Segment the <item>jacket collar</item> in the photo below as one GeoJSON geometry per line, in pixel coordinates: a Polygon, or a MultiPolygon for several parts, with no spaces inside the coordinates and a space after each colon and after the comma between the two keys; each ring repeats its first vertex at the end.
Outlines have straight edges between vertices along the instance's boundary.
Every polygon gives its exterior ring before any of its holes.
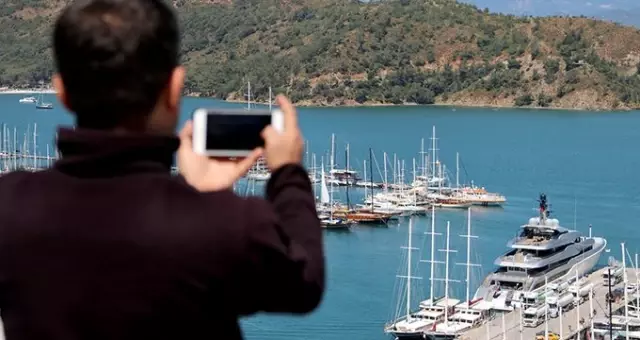
{"type": "Polygon", "coordinates": [[[119,133],[108,131],[85,129],[59,128],[57,143],[61,158],[55,163],[54,168],[64,173],[79,177],[111,177],[129,174],[151,172],[169,172],[174,159],[174,154],[179,146],[179,139],[174,136],[165,136],[145,134],[119,133]]]}

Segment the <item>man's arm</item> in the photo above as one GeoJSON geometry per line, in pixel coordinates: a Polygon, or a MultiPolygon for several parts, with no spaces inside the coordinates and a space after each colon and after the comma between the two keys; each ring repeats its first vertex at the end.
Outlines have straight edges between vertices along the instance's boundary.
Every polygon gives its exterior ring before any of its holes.
{"type": "Polygon", "coordinates": [[[243,288],[237,306],[239,314],[248,314],[260,311],[271,312],[306,313],[311,311],[319,305],[323,294],[325,282],[325,272],[322,233],[316,210],[311,186],[307,172],[300,165],[286,165],[273,173],[267,185],[267,201],[255,199],[248,200],[246,213],[250,215],[245,231],[244,263],[234,271],[239,274],[239,286],[243,288]]]}

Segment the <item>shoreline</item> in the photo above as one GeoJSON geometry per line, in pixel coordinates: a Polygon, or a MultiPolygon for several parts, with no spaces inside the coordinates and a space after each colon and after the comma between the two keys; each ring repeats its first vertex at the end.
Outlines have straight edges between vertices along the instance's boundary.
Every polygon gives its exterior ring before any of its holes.
{"type": "MultiPolygon", "coordinates": [[[[504,109],[527,110],[571,111],[580,112],[627,112],[638,111],[638,109],[629,108],[623,109],[610,109],[598,108],[600,109],[557,107],[527,106],[510,106],[479,104],[476,105],[448,103],[421,104],[411,103],[396,104],[386,103],[372,103],[356,104],[334,105],[326,105],[315,103],[303,103],[294,103],[295,107],[314,108],[332,108],[385,107],[411,107],[415,106],[430,107],[456,108],[467,109],[473,108],[482,109],[504,109]]],[[[246,104],[246,101],[231,99],[233,100],[224,100],[225,102],[242,104],[246,104]]],[[[268,106],[268,102],[251,102],[254,104],[268,106]]],[[[208,98],[206,97],[195,97],[198,98],[208,98]]]]}
{"type": "Polygon", "coordinates": [[[20,89],[4,88],[0,88],[0,95],[22,94],[55,94],[56,92],[55,90],[51,89],[20,89]]]}
{"type": "MultiPolygon", "coordinates": [[[[388,103],[384,103],[366,102],[362,104],[357,103],[353,103],[341,105],[329,105],[320,103],[304,102],[294,103],[297,107],[312,108],[356,108],[360,107],[364,108],[369,107],[398,107],[421,106],[426,107],[461,108],[466,109],[470,108],[487,109],[506,109],[529,110],[550,110],[565,111],[588,112],[628,112],[637,111],[637,109],[629,108],[622,109],[588,108],[547,107],[535,106],[528,106],[524,107],[480,104],[475,105],[471,104],[439,103],[421,105],[413,103],[394,104],[388,103]]],[[[53,89],[22,89],[0,88],[0,95],[13,95],[20,94],[24,95],[31,94],[54,94],[57,92],[53,89]]],[[[238,104],[246,104],[246,101],[233,99],[222,99],[226,102],[238,104]]],[[[217,99],[213,97],[200,96],[188,94],[184,97],[193,98],[217,99]]],[[[256,101],[251,104],[263,106],[268,106],[268,102],[262,102],[256,101]]]]}

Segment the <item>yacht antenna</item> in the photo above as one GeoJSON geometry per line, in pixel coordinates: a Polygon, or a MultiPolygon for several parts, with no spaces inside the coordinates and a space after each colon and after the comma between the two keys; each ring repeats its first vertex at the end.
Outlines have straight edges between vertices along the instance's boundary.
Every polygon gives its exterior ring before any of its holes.
{"type": "Polygon", "coordinates": [[[551,212],[548,208],[550,208],[548,206],[546,194],[542,193],[541,193],[538,201],[539,203],[540,216],[540,220],[541,224],[544,224],[549,216],[551,212]]]}

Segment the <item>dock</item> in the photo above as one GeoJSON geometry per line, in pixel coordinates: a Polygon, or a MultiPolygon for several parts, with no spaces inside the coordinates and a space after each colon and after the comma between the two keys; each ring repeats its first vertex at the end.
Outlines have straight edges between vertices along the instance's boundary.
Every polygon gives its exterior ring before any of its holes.
{"type": "MultiPolygon", "coordinates": [[[[561,335],[560,339],[587,339],[586,335],[589,331],[592,319],[609,314],[609,306],[606,300],[606,296],[609,291],[609,287],[604,285],[602,276],[606,268],[594,272],[586,276],[587,280],[594,285],[592,303],[595,314],[590,316],[590,302],[588,298],[581,305],[563,313],[561,321],[560,317],[548,320],[548,331],[561,335]],[[584,320],[580,324],[580,319],[584,320]]],[[[467,340],[516,340],[520,339],[528,340],[536,339],[536,334],[545,330],[544,322],[535,328],[521,327],[520,308],[510,312],[498,312],[495,318],[480,326],[469,330],[459,335],[458,339],[467,340]]],[[[612,304],[613,311],[624,306],[624,300],[612,304]]],[[[635,277],[635,270],[627,269],[628,278],[635,277]]],[[[623,287],[623,282],[611,288],[612,292],[615,288],[623,287]]]]}

